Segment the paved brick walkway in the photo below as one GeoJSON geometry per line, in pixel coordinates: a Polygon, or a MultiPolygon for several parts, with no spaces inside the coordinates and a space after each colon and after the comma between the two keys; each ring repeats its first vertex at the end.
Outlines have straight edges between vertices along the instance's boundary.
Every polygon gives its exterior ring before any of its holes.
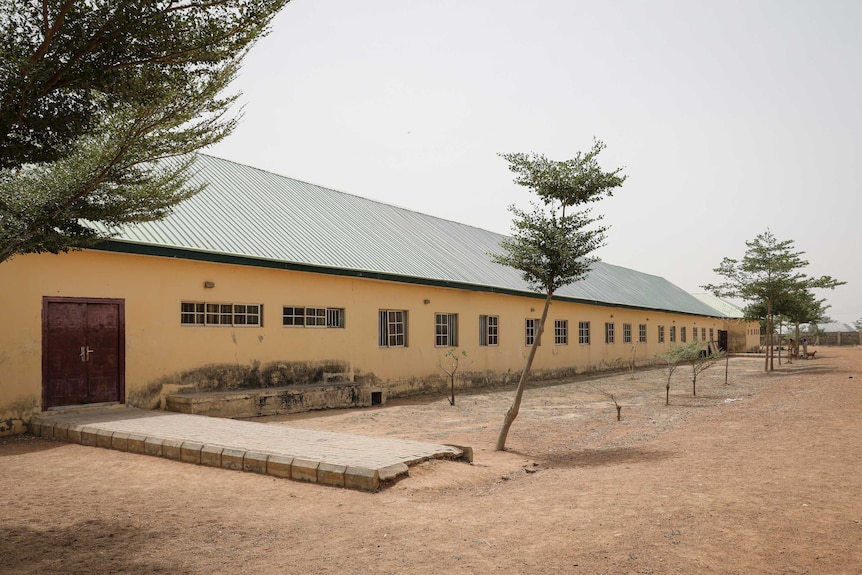
{"type": "Polygon", "coordinates": [[[302,429],[254,422],[131,408],[89,409],[72,413],[48,413],[33,416],[29,425],[35,435],[76,443],[162,457],[197,464],[262,473],[280,477],[372,491],[407,473],[409,465],[434,458],[465,459],[471,456],[469,448],[413,441],[302,429]]]}

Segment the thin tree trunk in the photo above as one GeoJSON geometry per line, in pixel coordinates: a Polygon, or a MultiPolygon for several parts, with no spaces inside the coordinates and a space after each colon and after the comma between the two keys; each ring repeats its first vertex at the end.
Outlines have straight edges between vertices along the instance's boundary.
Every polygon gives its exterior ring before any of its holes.
{"type": "Polygon", "coordinates": [[[506,412],[503,425],[501,429],[496,443],[495,450],[500,451],[505,449],[505,445],[510,428],[518,414],[522,398],[535,355],[540,342],[552,297],[554,292],[548,292],[545,302],[539,325],[537,329],[537,333],[535,337],[518,384],[512,406],[506,412]]]}
{"type": "Polygon", "coordinates": [[[771,354],[773,347],[773,329],[772,306],[772,300],[767,298],[767,316],[766,320],[767,342],[767,347],[765,361],[765,372],[769,371],[771,367],[771,354]]]}

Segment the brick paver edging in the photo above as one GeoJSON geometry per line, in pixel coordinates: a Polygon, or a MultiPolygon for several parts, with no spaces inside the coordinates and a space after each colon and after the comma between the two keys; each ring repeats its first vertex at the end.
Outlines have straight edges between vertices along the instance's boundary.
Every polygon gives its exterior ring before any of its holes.
{"type": "Polygon", "coordinates": [[[472,459],[472,449],[464,447],[305,429],[194,415],[131,409],[114,408],[66,413],[37,414],[31,418],[30,428],[33,435],[74,443],[166,458],[187,463],[266,474],[276,477],[375,492],[408,473],[408,465],[434,458],[472,459]]]}

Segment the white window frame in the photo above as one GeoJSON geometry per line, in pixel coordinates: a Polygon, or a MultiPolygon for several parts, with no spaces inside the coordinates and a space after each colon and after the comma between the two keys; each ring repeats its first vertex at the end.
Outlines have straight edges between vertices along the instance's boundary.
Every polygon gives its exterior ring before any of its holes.
{"type": "Polygon", "coordinates": [[[435,347],[458,347],[458,314],[448,313],[435,313],[435,347]]]}
{"type": "Polygon", "coordinates": [[[391,348],[402,347],[408,347],[408,310],[379,310],[378,317],[379,322],[378,333],[378,341],[379,347],[391,348]]]}
{"type": "Polygon", "coordinates": [[[632,329],[631,331],[632,324],[628,323],[623,323],[623,343],[632,343],[632,329]]]}
{"type": "Polygon", "coordinates": [[[499,316],[489,315],[479,315],[479,322],[480,346],[497,346],[499,343],[499,316]]]}
{"type": "Polygon", "coordinates": [[[590,344],[590,321],[579,321],[578,332],[578,338],[579,344],[588,345],[590,344]]]}
{"type": "Polygon", "coordinates": [[[525,318],[525,345],[529,346],[533,345],[537,334],[540,318],[525,318]]]}
{"type": "Polygon", "coordinates": [[[568,345],[568,320],[554,320],[554,329],[555,345],[568,345]]]}
{"type": "Polygon", "coordinates": [[[282,327],[333,328],[344,328],[344,308],[332,308],[300,306],[283,306],[282,311],[282,327]]]}
{"type": "Polygon", "coordinates": [[[605,322],[605,339],[606,343],[611,344],[615,343],[615,327],[614,322],[605,322]]]}
{"type": "Polygon", "coordinates": [[[233,327],[263,327],[263,304],[240,304],[216,302],[203,302],[181,301],[181,326],[210,326],[233,327]]]}
{"type": "Polygon", "coordinates": [[[639,343],[646,343],[647,341],[647,328],[646,324],[639,324],[639,340],[638,338],[639,343]]]}

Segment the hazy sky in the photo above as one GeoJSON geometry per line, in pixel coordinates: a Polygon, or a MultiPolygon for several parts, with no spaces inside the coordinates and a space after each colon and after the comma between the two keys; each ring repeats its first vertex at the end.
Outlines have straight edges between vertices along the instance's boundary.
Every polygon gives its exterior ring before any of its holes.
{"type": "Polygon", "coordinates": [[[254,46],[234,87],[243,92],[244,118],[235,133],[208,153],[313,183],[501,233],[510,232],[509,204],[528,206],[528,190],[515,185],[500,152],[536,152],[561,161],[591,147],[594,136],[608,144],[600,159],[606,169],[624,165],[628,180],[612,197],[595,205],[611,228],[599,255],[604,261],[664,277],[692,293],[720,279],[712,272],[724,256],[742,258],[746,241],[769,228],[780,240],[793,239],[809,261],[808,275],[828,274],[850,283],[826,293],[833,319],[850,322],[862,317],[859,287],[862,283],[862,219],[858,168],[862,144],[862,4],[857,0],[663,0],[515,1],[293,0],[275,20],[271,34],[254,46]]]}

